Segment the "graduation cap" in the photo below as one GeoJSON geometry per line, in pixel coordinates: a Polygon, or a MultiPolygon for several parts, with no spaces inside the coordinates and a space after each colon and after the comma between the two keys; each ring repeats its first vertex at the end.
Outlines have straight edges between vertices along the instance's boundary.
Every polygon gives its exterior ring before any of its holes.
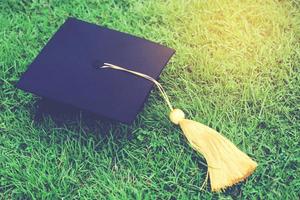
{"type": "Polygon", "coordinates": [[[54,35],[22,76],[16,87],[48,99],[73,106],[85,111],[93,113],[101,117],[127,123],[132,123],[141,109],[154,83],[146,81],[128,74],[106,70],[99,70],[99,66],[103,65],[104,62],[109,62],[129,68],[149,75],[156,79],[158,78],[163,68],[174,53],[174,50],[156,43],[124,33],[102,27],[73,18],[69,18],[54,35]]]}
{"type": "Polygon", "coordinates": [[[131,123],[141,109],[153,86],[157,86],[163,98],[170,109],[170,120],[175,124],[180,126],[190,145],[204,156],[207,162],[212,191],[217,191],[232,185],[246,178],[255,170],[257,163],[250,158],[227,139],[214,130],[200,123],[186,119],[182,110],[173,108],[168,96],[162,86],[157,80],[163,68],[174,53],[174,50],[156,43],[124,33],[102,27],[72,18],[69,18],[54,35],[22,76],[16,87],[43,97],[73,106],[96,114],[103,117],[127,123],[131,123]]]}

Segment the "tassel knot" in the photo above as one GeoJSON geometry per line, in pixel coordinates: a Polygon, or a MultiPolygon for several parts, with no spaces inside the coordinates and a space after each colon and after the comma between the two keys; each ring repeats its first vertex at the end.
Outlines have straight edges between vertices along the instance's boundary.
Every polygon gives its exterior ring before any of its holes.
{"type": "Polygon", "coordinates": [[[170,113],[169,117],[171,122],[172,122],[177,125],[184,119],[185,119],[185,115],[183,111],[179,109],[173,109],[170,113]]]}

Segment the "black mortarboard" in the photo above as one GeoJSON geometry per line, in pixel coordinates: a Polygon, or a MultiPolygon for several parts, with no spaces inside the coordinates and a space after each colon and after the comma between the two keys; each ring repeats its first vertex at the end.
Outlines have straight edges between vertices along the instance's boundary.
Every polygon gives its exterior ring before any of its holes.
{"type": "Polygon", "coordinates": [[[153,85],[151,82],[125,73],[98,69],[106,62],[123,66],[129,69],[150,75],[157,80],[163,68],[173,54],[174,50],[153,42],[124,33],[102,27],[73,18],[69,18],[54,35],[22,76],[16,87],[45,98],[73,106],[78,108],[98,115],[102,117],[127,123],[131,123],[139,112],[149,93],[153,85]]]}

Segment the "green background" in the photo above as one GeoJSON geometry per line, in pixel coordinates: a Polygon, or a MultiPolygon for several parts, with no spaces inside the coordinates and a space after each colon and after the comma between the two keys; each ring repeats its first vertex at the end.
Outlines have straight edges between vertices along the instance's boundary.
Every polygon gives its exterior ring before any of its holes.
{"type": "Polygon", "coordinates": [[[298,1],[254,0],[237,1],[217,0],[213,1],[195,0],[149,0],[145,1],[133,0],[0,0],[0,75],[1,79],[0,148],[0,198],[11,199],[174,199],[298,199],[300,192],[299,167],[300,163],[299,143],[300,139],[300,6],[298,1]],[[209,186],[199,190],[206,176],[205,160],[190,148],[179,128],[171,124],[168,119],[168,109],[159,95],[158,89],[153,90],[145,107],[132,126],[99,120],[91,123],[82,114],[73,119],[66,119],[61,123],[55,123],[51,117],[46,117],[37,124],[34,119],[38,97],[16,89],[14,85],[41,49],[69,15],[74,17],[158,42],[176,49],[176,53],[162,73],[160,81],[165,88],[175,106],[184,110],[189,118],[206,124],[220,131],[241,149],[258,162],[259,166],[253,175],[246,181],[220,193],[211,193],[209,186]]]}

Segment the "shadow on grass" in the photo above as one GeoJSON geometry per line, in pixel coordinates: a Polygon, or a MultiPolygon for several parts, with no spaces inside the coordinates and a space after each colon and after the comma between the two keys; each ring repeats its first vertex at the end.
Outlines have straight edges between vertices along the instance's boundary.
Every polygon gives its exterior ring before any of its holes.
{"type": "Polygon", "coordinates": [[[107,120],[98,116],[88,112],[82,111],[73,106],[62,103],[60,103],[47,99],[44,98],[39,100],[35,103],[36,110],[35,114],[34,119],[35,122],[40,123],[44,120],[45,117],[51,117],[51,118],[56,124],[60,126],[69,121],[76,121],[81,119],[82,118],[86,124],[93,124],[97,122],[97,120],[106,121],[108,121],[107,120]]]}
{"type": "Polygon", "coordinates": [[[104,137],[108,136],[112,131],[114,133],[114,137],[118,138],[123,137],[126,135],[126,139],[131,140],[131,134],[122,134],[115,130],[125,126],[129,133],[131,129],[128,125],[104,118],[90,112],[84,111],[77,108],[71,105],[66,104],[58,102],[44,98],[39,100],[34,104],[35,109],[34,116],[34,122],[40,125],[49,117],[55,124],[58,128],[63,127],[67,127],[75,125],[75,127],[79,127],[83,131],[87,133],[99,133],[99,137],[104,137]]]}

